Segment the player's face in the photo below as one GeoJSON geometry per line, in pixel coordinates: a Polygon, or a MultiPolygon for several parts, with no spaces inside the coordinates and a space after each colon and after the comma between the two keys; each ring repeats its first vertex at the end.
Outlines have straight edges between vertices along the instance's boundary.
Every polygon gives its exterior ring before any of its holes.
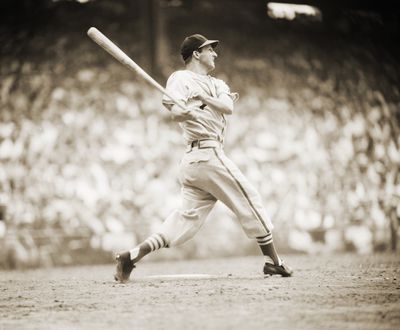
{"type": "Polygon", "coordinates": [[[215,67],[215,62],[214,62],[218,55],[217,54],[211,44],[200,49],[199,58],[200,63],[204,65],[204,66],[208,71],[212,71],[215,67]]]}

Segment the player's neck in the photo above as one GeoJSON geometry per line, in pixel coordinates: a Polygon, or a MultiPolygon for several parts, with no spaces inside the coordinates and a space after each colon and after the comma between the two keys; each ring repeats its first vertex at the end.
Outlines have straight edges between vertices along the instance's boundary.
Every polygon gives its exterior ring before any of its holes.
{"type": "Polygon", "coordinates": [[[208,70],[204,66],[199,64],[198,62],[194,62],[192,61],[186,65],[186,70],[188,70],[201,75],[206,75],[208,74],[208,70]]]}

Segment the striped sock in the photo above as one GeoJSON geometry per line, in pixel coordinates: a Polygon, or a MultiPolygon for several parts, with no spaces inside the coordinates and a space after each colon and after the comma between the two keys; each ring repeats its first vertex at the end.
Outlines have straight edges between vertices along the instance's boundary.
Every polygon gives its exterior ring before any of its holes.
{"type": "Polygon", "coordinates": [[[151,250],[151,252],[162,248],[167,246],[167,243],[163,235],[159,234],[153,234],[144,241],[144,243],[147,243],[151,250]]]}
{"type": "Polygon", "coordinates": [[[257,242],[259,246],[264,246],[269,244],[273,242],[272,233],[271,231],[270,233],[269,233],[265,236],[261,237],[257,237],[257,242]]]}
{"type": "Polygon", "coordinates": [[[257,242],[263,252],[266,264],[267,263],[281,265],[282,263],[281,259],[280,259],[275,250],[273,243],[272,233],[270,232],[265,236],[261,237],[257,237],[257,242]]]}

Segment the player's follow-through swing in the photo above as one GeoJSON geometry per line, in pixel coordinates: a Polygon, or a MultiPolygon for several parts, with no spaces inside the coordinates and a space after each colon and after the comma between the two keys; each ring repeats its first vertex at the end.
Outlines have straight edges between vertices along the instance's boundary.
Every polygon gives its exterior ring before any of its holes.
{"type": "Polygon", "coordinates": [[[87,33],[92,39],[123,64],[138,74],[163,94],[163,105],[170,110],[174,120],[180,123],[187,146],[186,152],[180,164],[180,182],[182,186],[182,207],[173,211],[165,220],[157,233],[153,234],[140,244],[129,251],[118,253],[116,257],[117,263],[115,279],[120,282],[127,281],[136,264],[146,255],[161,248],[181,245],[193,237],[198,231],[218,200],[224,203],[237,216],[243,229],[249,238],[255,239],[265,258],[263,274],[270,275],[292,276],[292,270],[280,259],[273,243],[272,232],[273,226],[262,204],[262,198],[236,165],[225,154],[223,148],[228,116],[233,113],[233,105],[237,98],[236,93],[232,93],[226,82],[208,75],[215,67],[217,40],[209,40],[202,35],[196,34],[186,37],[181,46],[180,52],[186,68],[172,73],[167,82],[166,89],[162,87],[111,41],[95,28],[90,28],[87,33]]]}

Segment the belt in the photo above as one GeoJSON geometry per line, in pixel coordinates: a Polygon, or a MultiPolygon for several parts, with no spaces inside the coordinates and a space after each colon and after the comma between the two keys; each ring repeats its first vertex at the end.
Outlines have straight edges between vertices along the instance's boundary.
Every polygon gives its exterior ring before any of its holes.
{"type": "Polygon", "coordinates": [[[199,140],[195,140],[189,143],[187,147],[186,152],[189,152],[194,149],[216,148],[223,146],[222,145],[220,141],[209,139],[203,139],[199,140]]]}

